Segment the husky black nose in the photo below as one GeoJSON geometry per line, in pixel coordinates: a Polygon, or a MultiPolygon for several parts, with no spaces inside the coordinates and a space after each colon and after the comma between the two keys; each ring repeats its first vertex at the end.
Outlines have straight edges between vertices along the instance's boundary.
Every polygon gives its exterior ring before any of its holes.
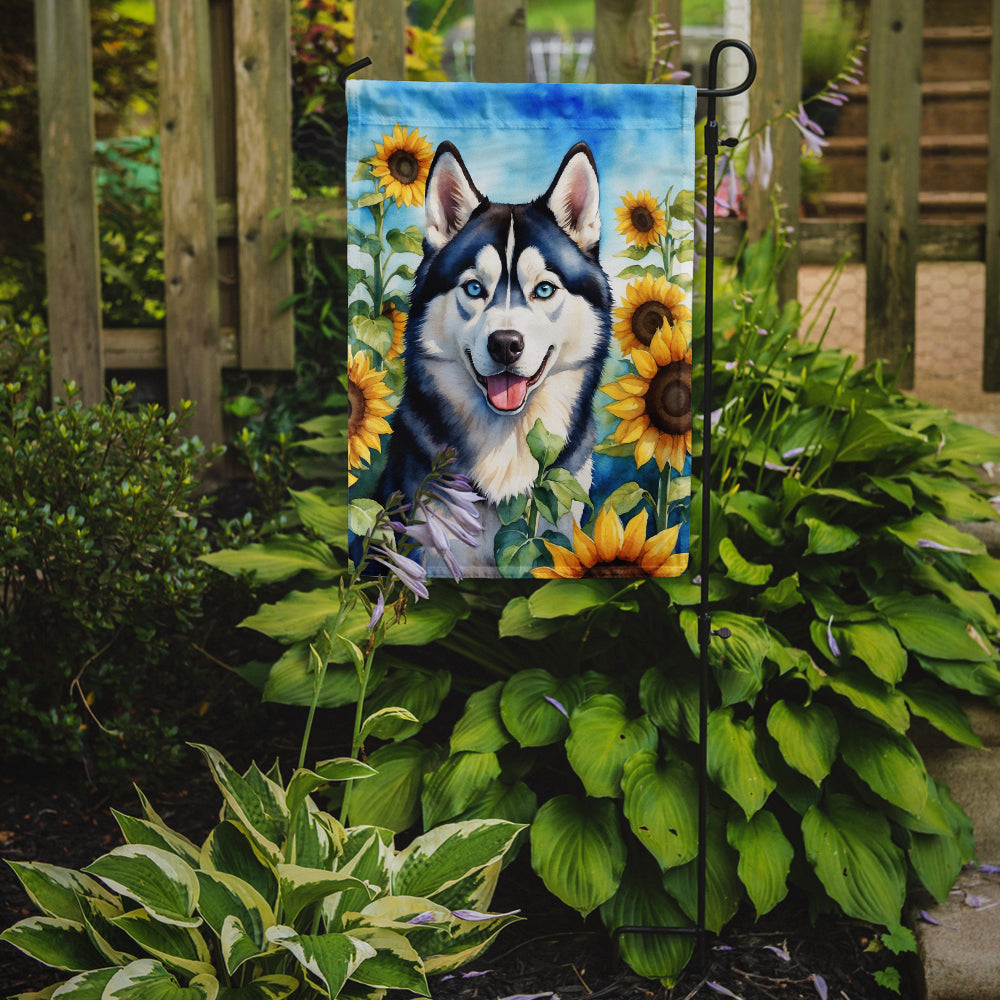
{"type": "Polygon", "coordinates": [[[522,354],[524,349],[524,341],[522,335],[516,330],[497,330],[490,334],[487,342],[488,352],[491,358],[499,364],[510,365],[516,362],[522,354]]]}

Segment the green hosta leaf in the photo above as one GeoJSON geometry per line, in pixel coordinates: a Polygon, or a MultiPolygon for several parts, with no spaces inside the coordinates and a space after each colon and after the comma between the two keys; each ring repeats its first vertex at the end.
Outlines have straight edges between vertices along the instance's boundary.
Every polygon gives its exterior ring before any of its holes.
{"type": "Polygon", "coordinates": [[[531,669],[518,672],[505,683],[500,700],[501,716],[505,727],[523,747],[548,745],[564,738],[569,730],[569,716],[583,697],[583,684],[578,677],[560,679],[541,669],[531,669]]]}
{"type": "Polygon", "coordinates": [[[828,555],[839,553],[847,550],[857,543],[860,536],[848,526],[830,524],[815,518],[806,517],[804,521],[808,528],[808,542],[805,554],[828,555]]]}
{"type": "Polygon", "coordinates": [[[708,773],[712,780],[738,803],[748,818],[760,809],[777,784],[765,771],[758,762],[756,754],[756,733],[753,717],[740,722],[733,718],[733,708],[713,709],[708,718],[708,773]]]}
{"type": "Polygon", "coordinates": [[[736,582],[750,586],[762,586],[767,583],[774,568],[771,564],[754,564],[749,562],[740,554],[735,545],[729,537],[723,537],[719,543],[719,555],[726,567],[728,577],[736,582]]]}
{"type": "Polygon", "coordinates": [[[318,763],[314,770],[300,769],[296,770],[289,782],[286,792],[286,806],[290,814],[296,813],[307,797],[320,788],[334,781],[356,780],[370,778],[377,774],[376,769],[361,761],[348,757],[329,759],[318,763]]]}
{"type": "Polygon", "coordinates": [[[726,517],[735,516],[746,522],[758,536],[770,546],[778,547],[783,543],[784,537],[779,506],[772,498],[741,489],[731,497],[726,497],[726,517]]]}
{"type": "Polygon", "coordinates": [[[931,596],[914,595],[882,596],[874,598],[874,604],[897,632],[904,646],[918,654],[944,660],[967,660],[979,663],[996,659],[995,652],[972,624],[948,605],[931,596]]]}
{"type": "Polygon", "coordinates": [[[191,866],[171,852],[142,844],[129,844],[114,849],[88,866],[85,871],[98,877],[113,891],[136,901],[154,918],[164,923],[184,927],[195,927],[202,921],[195,913],[199,892],[198,880],[191,866]]]}
{"type": "Polygon", "coordinates": [[[888,449],[898,446],[902,447],[923,444],[927,439],[922,435],[895,424],[871,411],[862,411],[855,416],[843,438],[836,457],[838,462],[870,461],[879,459],[888,449]]]}
{"type": "Polygon", "coordinates": [[[256,584],[266,584],[290,579],[299,573],[308,573],[321,580],[332,579],[344,572],[344,567],[339,564],[327,544],[295,536],[272,535],[264,543],[251,543],[239,549],[217,551],[203,555],[199,559],[232,576],[248,575],[256,584]]]}
{"type": "Polygon", "coordinates": [[[921,493],[939,506],[944,516],[952,521],[993,520],[997,514],[986,498],[952,476],[926,476],[912,471],[906,477],[917,489],[921,493]]]}
{"type": "Polygon", "coordinates": [[[34,916],[20,921],[0,933],[0,940],[7,942],[41,963],[54,968],[71,971],[80,971],[105,966],[105,960],[94,947],[83,924],[69,919],[43,916],[34,916]]]}
{"type": "Polygon", "coordinates": [[[539,619],[532,615],[527,597],[519,597],[508,601],[503,610],[499,624],[498,633],[501,638],[516,637],[536,640],[541,639],[560,631],[565,628],[565,624],[555,619],[539,619]]]}
{"type": "Polygon", "coordinates": [[[638,750],[654,750],[658,741],[658,734],[655,724],[645,715],[635,719],[628,719],[623,701],[616,695],[592,695],[573,711],[570,721],[571,734],[566,742],[566,754],[570,765],[581,780],[588,796],[617,798],[621,796],[622,771],[626,760],[638,750]]]}
{"type": "Polygon", "coordinates": [[[379,734],[380,738],[406,739],[416,734],[422,725],[435,717],[444,698],[450,689],[452,675],[448,671],[412,668],[394,671],[389,679],[378,687],[366,701],[366,708],[372,712],[387,708],[402,708],[409,711],[418,722],[408,722],[401,719],[394,722],[384,721],[379,734]]]}
{"type": "Polygon", "coordinates": [[[581,579],[579,580],[552,580],[545,583],[528,598],[528,606],[532,615],[537,618],[546,619],[577,615],[605,604],[622,588],[613,581],[596,579],[581,579]]]}
{"type": "Polygon", "coordinates": [[[893,630],[877,622],[858,622],[832,626],[832,630],[842,652],[855,656],[866,664],[873,675],[891,685],[897,684],[906,672],[907,654],[893,630]]]}
{"type": "Polygon", "coordinates": [[[360,926],[351,930],[351,936],[372,946],[375,950],[375,955],[363,961],[351,975],[351,979],[369,986],[387,989],[403,989],[422,996],[430,996],[421,957],[402,934],[385,928],[360,926]]]}
{"type": "MultiPolygon", "coordinates": [[[[705,926],[714,933],[718,933],[735,913],[745,894],[737,873],[737,855],[726,842],[726,827],[722,815],[713,811],[709,815],[707,828],[705,926]]],[[[679,904],[686,915],[692,920],[697,920],[698,902],[698,859],[668,870],[662,876],[664,888],[679,904]]]]}
{"type": "MultiPolygon", "coordinates": [[[[742,701],[751,701],[763,685],[763,666],[771,645],[770,635],[766,627],[759,619],[731,612],[718,612],[712,615],[712,630],[729,629],[730,637],[713,636],[708,648],[708,657],[723,695],[723,703],[728,706],[742,701]]],[[[696,657],[700,656],[697,615],[692,611],[681,612],[680,621],[692,653],[696,657]]]]}
{"type": "Polygon", "coordinates": [[[963,745],[976,748],[983,746],[982,741],[973,729],[969,718],[951,691],[931,680],[915,681],[902,684],[900,689],[911,712],[925,719],[950,738],[963,745]]]}
{"type": "Polygon", "coordinates": [[[970,572],[978,584],[995,597],[1000,597],[1000,560],[988,555],[980,555],[964,560],[966,569],[970,572]]]}
{"type": "Polygon", "coordinates": [[[260,977],[245,985],[238,987],[223,988],[219,994],[218,1000],[284,1000],[292,995],[299,986],[299,980],[287,975],[274,974],[260,977]]]}
{"type": "Polygon", "coordinates": [[[768,714],[767,729],[778,744],[783,758],[792,767],[809,778],[818,786],[830,772],[836,757],[839,733],[834,713],[826,706],[815,701],[805,706],[782,700],[777,700],[768,714]]]}
{"type": "Polygon", "coordinates": [[[321,538],[324,542],[346,546],[348,530],[347,512],[346,505],[342,503],[331,503],[315,490],[298,491],[290,489],[289,494],[296,512],[304,525],[321,538]]]}
{"type": "Polygon", "coordinates": [[[807,858],[827,892],[841,907],[848,916],[888,926],[899,923],[905,892],[905,867],[902,852],[892,841],[889,824],[884,815],[843,794],[832,794],[823,802],[810,808],[803,819],[802,828],[807,858]]]}
{"type": "Polygon", "coordinates": [[[329,896],[350,889],[367,889],[361,880],[341,872],[325,871],[295,865],[279,864],[277,868],[278,873],[283,915],[286,919],[294,921],[304,908],[329,896]]]}
{"type": "MultiPolygon", "coordinates": [[[[289,647],[271,667],[263,687],[262,700],[288,705],[310,706],[317,697],[315,688],[317,679],[311,659],[310,646],[308,642],[298,642],[289,647]]],[[[317,707],[334,708],[356,702],[359,694],[359,682],[354,665],[341,667],[331,663],[326,670],[318,695],[317,707]]],[[[374,685],[383,679],[385,672],[384,657],[376,658],[369,684],[374,685]]],[[[335,642],[333,656],[341,655],[336,651],[347,649],[343,642],[335,642]]]]}
{"type": "Polygon", "coordinates": [[[927,774],[919,754],[907,737],[855,718],[851,720],[849,737],[841,741],[840,752],[845,762],[878,795],[907,812],[919,815],[923,810],[927,797],[927,774]]]}
{"type": "Polygon", "coordinates": [[[433,899],[461,880],[501,860],[512,845],[522,826],[499,820],[477,820],[443,825],[418,836],[402,851],[396,855],[392,877],[392,893],[419,896],[433,899]]]}
{"type": "Polygon", "coordinates": [[[219,994],[219,983],[211,974],[201,974],[192,979],[187,987],[180,986],[174,976],[157,961],[148,959],[140,959],[117,971],[108,982],[102,995],[102,1000],[216,1000],[219,994]]]}
{"type": "Polygon", "coordinates": [[[899,732],[905,732],[909,724],[909,714],[901,694],[888,685],[872,676],[868,670],[843,667],[827,675],[822,675],[815,667],[808,672],[807,678],[814,688],[826,687],[899,732]]]}
{"type": "Polygon", "coordinates": [[[677,760],[660,760],[652,749],[634,753],[625,763],[622,784],[624,795],[623,811],[635,836],[656,860],[662,870],[687,863],[698,854],[697,781],[689,765],[677,760]]]}
{"type": "Polygon", "coordinates": [[[278,925],[267,930],[267,937],[270,942],[289,951],[314,980],[327,990],[330,996],[338,996],[343,986],[363,961],[375,957],[376,951],[370,944],[342,933],[333,933],[318,935],[299,935],[289,926],[278,925]]]}
{"type": "Polygon", "coordinates": [[[143,844],[169,851],[193,866],[197,865],[200,851],[198,847],[187,838],[161,824],[129,816],[113,809],[112,812],[127,842],[131,844],[143,844]]]}
{"type": "Polygon", "coordinates": [[[503,681],[498,681],[476,692],[468,698],[462,717],[456,723],[451,736],[450,747],[452,754],[461,751],[494,752],[509,743],[511,738],[503,724],[500,709],[500,697],[503,686],[503,681]]]}
{"type": "Polygon", "coordinates": [[[283,788],[265,778],[257,783],[257,787],[247,778],[238,774],[218,752],[208,746],[193,744],[206,757],[216,783],[228,806],[249,832],[269,860],[276,862],[281,855],[277,845],[282,842],[287,831],[288,815],[283,788]]]}
{"type": "Polygon", "coordinates": [[[659,667],[651,667],[643,675],[640,682],[639,697],[640,705],[656,725],[673,737],[680,740],[697,741],[699,728],[699,681],[696,672],[677,663],[672,666],[669,674],[659,667]]]}
{"type": "Polygon", "coordinates": [[[74,870],[48,864],[36,862],[8,861],[9,865],[36,907],[48,916],[59,917],[78,922],[84,917],[78,897],[89,896],[113,903],[116,899],[97,880],[74,870]]]}
{"type": "Polygon", "coordinates": [[[232,875],[249,884],[273,907],[277,904],[277,877],[272,864],[254,842],[243,825],[230,821],[223,821],[211,832],[202,847],[199,868],[209,872],[219,872],[232,875]]]}
{"type": "Polygon", "coordinates": [[[538,807],[536,794],[523,782],[519,781],[510,785],[501,780],[497,780],[490,783],[472,803],[457,819],[464,820],[494,818],[502,819],[515,823],[527,825],[533,820],[538,807]]]}
{"type": "MultiPolygon", "coordinates": [[[[612,933],[619,927],[649,926],[654,927],[683,927],[691,925],[689,919],[662,887],[655,866],[640,857],[630,858],[618,889],[612,897],[600,906],[600,914],[606,928],[612,933]]],[[[694,946],[694,935],[670,934],[625,933],[619,939],[620,955],[638,975],[657,980],[670,988],[690,960],[694,946]]]]}
{"type": "Polygon", "coordinates": [[[470,806],[500,774],[501,769],[495,753],[460,752],[452,755],[436,770],[426,776],[421,800],[425,828],[433,827],[444,821],[453,819],[470,806]]]}
{"type": "Polygon", "coordinates": [[[112,923],[123,931],[148,953],[161,961],[170,968],[183,971],[187,975],[209,975],[213,973],[210,952],[202,935],[196,929],[163,923],[152,917],[144,910],[138,909],[113,918],[112,923]]]}
{"type": "Polygon", "coordinates": [[[562,795],[547,800],[540,808],[532,825],[530,837],[532,866],[552,893],[585,916],[612,896],[618,888],[626,864],[626,847],[621,835],[616,805],[610,801],[562,795]]]}
{"type": "Polygon", "coordinates": [[[982,541],[933,515],[925,512],[907,521],[888,526],[886,530],[898,538],[906,545],[915,549],[921,549],[924,541],[950,549],[967,552],[973,555],[985,555],[986,549],[982,541]]]}
{"type": "Polygon", "coordinates": [[[352,825],[370,825],[400,832],[413,825],[420,816],[420,798],[425,772],[434,768],[438,761],[437,753],[415,741],[406,741],[381,747],[369,756],[369,762],[377,771],[376,775],[352,788],[350,803],[350,818],[352,825]]]}
{"type": "Polygon", "coordinates": [[[727,828],[727,841],[739,854],[737,873],[755,908],[758,919],[779,903],[788,894],[787,880],[795,850],[786,838],[774,814],[762,809],[748,820],[739,816],[730,821],[727,828]]]}
{"type": "Polygon", "coordinates": [[[1000,670],[992,663],[975,663],[968,661],[956,661],[938,660],[930,657],[918,656],[917,660],[923,670],[950,686],[976,695],[989,696],[1000,695],[1000,670]]]}
{"type": "Polygon", "coordinates": [[[805,602],[801,592],[798,572],[784,578],[774,585],[763,591],[755,597],[756,606],[763,612],[782,612],[805,602]]]}
{"type": "Polygon", "coordinates": [[[972,858],[975,849],[973,843],[963,844],[963,836],[967,830],[971,842],[971,824],[946,791],[942,792],[937,783],[932,780],[929,784],[929,797],[945,817],[946,832],[912,832],[910,836],[909,857],[915,871],[923,884],[941,904],[945,902],[964,863],[972,858]],[[958,829],[952,830],[952,822],[958,829]]]}

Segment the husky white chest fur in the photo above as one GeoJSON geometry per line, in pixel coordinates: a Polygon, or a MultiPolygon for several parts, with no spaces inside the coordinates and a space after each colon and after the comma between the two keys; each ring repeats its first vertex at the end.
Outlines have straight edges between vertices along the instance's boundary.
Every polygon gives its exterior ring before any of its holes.
{"type": "Polygon", "coordinates": [[[568,151],[547,191],[531,202],[496,205],[478,191],[456,148],[446,141],[438,149],[427,180],[423,256],[415,277],[406,332],[405,389],[396,414],[378,494],[384,499],[397,489],[410,498],[429,472],[434,455],[448,445],[458,452],[453,471],[468,476],[493,510],[484,511],[485,535],[474,561],[483,566],[492,564],[497,502],[530,491],[539,469],[524,439],[537,420],[566,443],[555,464],[571,472],[585,489],[589,486],[594,434],[592,409],[611,337],[611,291],[597,256],[600,233],[598,175],[589,148],[581,142],[568,151]]]}

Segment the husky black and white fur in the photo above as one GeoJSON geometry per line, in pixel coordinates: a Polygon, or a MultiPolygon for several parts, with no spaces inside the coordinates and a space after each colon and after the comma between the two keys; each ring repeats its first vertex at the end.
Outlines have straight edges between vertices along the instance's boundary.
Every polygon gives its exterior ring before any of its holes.
{"type": "Polygon", "coordinates": [[[493,537],[498,526],[494,505],[503,499],[529,492],[539,471],[524,439],[537,420],[566,443],[557,461],[589,489],[595,433],[592,409],[611,339],[611,290],[598,256],[600,231],[598,173],[589,147],[581,142],[569,149],[547,191],[531,202],[496,205],[479,192],[454,144],[443,142],[436,152],[426,185],[423,257],[415,276],[406,331],[405,386],[395,419],[378,492],[382,500],[398,489],[409,499],[428,473],[434,456],[446,445],[457,449],[454,471],[468,476],[484,498],[484,537],[475,553],[463,547],[458,559],[485,572],[493,567],[493,537]]]}

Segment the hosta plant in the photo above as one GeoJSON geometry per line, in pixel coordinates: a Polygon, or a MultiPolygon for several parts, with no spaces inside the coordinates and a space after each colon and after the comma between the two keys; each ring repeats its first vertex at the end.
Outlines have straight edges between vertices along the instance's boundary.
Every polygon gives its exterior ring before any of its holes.
{"type": "Polygon", "coordinates": [[[446,824],[397,850],[391,831],[373,826],[345,827],[317,806],[311,795],[330,782],[369,779],[374,770],[353,758],[340,758],[297,770],[285,784],[275,766],[267,774],[254,765],[241,775],[216,750],[201,746],[224,802],[220,820],[200,846],[167,826],[141,794],[142,818],[115,813],[126,841],[79,872],[41,863],[10,863],[40,913],[6,929],[0,938],[69,977],[44,993],[23,995],[90,1000],[276,1000],[286,997],[382,998],[391,988],[429,997],[427,975],[454,969],[478,955],[517,914],[487,913],[502,862],[522,827],[500,820],[446,824]]]}

